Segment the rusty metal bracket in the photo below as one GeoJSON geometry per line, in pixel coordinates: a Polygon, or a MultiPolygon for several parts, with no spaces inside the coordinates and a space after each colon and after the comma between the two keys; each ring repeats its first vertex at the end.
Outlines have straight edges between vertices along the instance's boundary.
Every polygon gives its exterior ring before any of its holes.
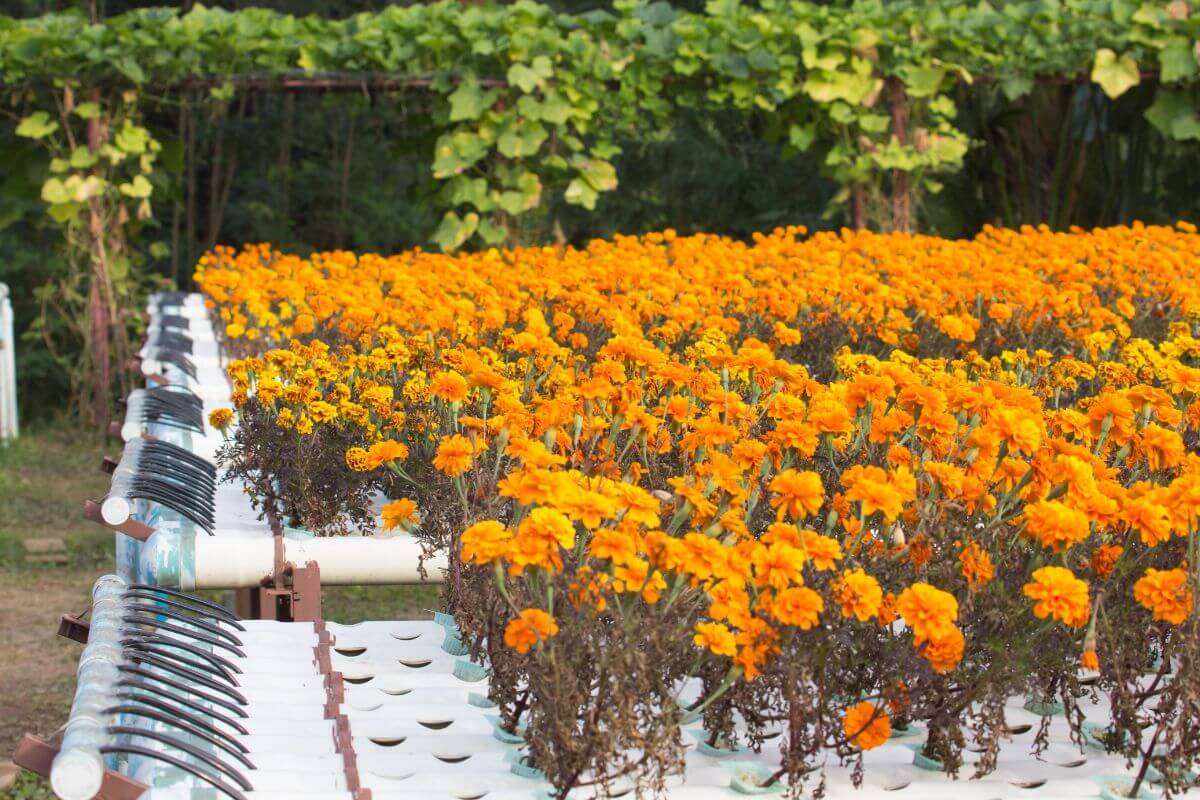
{"type": "Polygon", "coordinates": [[[58,635],[76,642],[83,644],[87,642],[89,637],[90,627],[89,623],[76,616],[68,614],[61,615],[58,630],[58,635]]]}
{"type": "MultiPolygon", "coordinates": [[[[44,778],[49,778],[52,763],[59,750],[59,746],[55,743],[30,734],[25,734],[14,753],[13,760],[15,764],[44,778]]],[[[138,800],[150,787],[110,769],[106,769],[100,790],[95,800],[138,800]]]]}
{"type": "Polygon", "coordinates": [[[118,525],[111,525],[103,519],[100,505],[94,501],[86,500],[83,507],[83,518],[140,541],[145,541],[150,535],[154,533],[155,529],[140,522],[132,519],[118,525]]]}

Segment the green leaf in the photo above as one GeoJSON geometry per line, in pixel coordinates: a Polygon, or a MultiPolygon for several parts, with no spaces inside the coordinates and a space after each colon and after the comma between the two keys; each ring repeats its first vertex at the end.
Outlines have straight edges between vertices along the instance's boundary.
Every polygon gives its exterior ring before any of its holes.
{"type": "Polygon", "coordinates": [[[945,68],[925,65],[906,65],[899,70],[900,76],[904,83],[908,94],[918,98],[931,96],[937,93],[945,76],[945,68]]]}
{"type": "Polygon", "coordinates": [[[114,136],[114,144],[120,150],[129,154],[141,154],[147,151],[150,141],[149,132],[143,127],[127,122],[114,136]]]}
{"type": "Polygon", "coordinates": [[[57,122],[51,119],[48,113],[44,111],[37,111],[22,119],[15,131],[18,136],[34,139],[41,139],[55,132],[59,126],[57,122]]]}
{"type": "Polygon", "coordinates": [[[479,222],[477,233],[484,242],[490,245],[496,245],[502,243],[507,236],[507,231],[502,227],[493,223],[488,219],[484,219],[479,222]]]}
{"type": "Polygon", "coordinates": [[[1161,80],[1166,83],[1177,82],[1193,79],[1197,73],[1197,58],[1188,40],[1182,36],[1174,39],[1159,52],[1159,60],[1161,67],[1161,80]]]}
{"type": "Polygon", "coordinates": [[[468,74],[448,98],[451,107],[450,118],[452,122],[477,119],[489,108],[493,105],[498,94],[495,90],[483,90],[474,74],[468,74]]]}
{"type": "Polygon", "coordinates": [[[119,189],[122,194],[129,197],[138,198],[146,198],[150,196],[153,190],[152,184],[142,175],[137,175],[129,182],[120,184],[119,189]]]}
{"type": "Polygon", "coordinates": [[[92,152],[87,146],[78,146],[72,151],[69,162],[70,167],[77,169],[87,169],[94,165],[99,159],[99,154],[92,152]]]}
{"type": "Polygon", "coordinates": [[[518,120],[509,125],[501,132],[497,144],[497,148],[501,154],[509,158],[518,158],[534,154],[547,137],[547,133],[543,126],[532,120],[518,120]]]}
{"type": "Polygon", "coordinates": [[[55,178],[50,178],[43,185],[41,191],[41,199],[49,204],[62,204],[70,201],[71,197],[62,180],[55,178]]]}
{"type": "Polygon", "coordinates": [[[816,130],[814,125],[796,125],[794,124],[789,127],[788,134],[789,144],[798,151],[806,151],[816,139],[816,130]]]}
{"type": "Polygon", "coordinates": [[[47,210],[50,216],[57,222],[61,224],[65,223],[77,215],[86,205],[82,203],[70,202],[51,204],[47,210]]]}
{"type": "Polygon", "coordinates": [[[100,108],[97,103],[88,101],[80,104],[73,109],[73,113],[82,119],[88,120],[96,118],[100,115],[100,108]]]}
{"type": "Polygon", "coordinates": [[[468,131],[457,131],[451,134],[444,134],[438,138],[435,148],[435,158],[432,166],[434,178],[444,178],[461,173],[484,157],[488,150],[487,141],[479,134],[468,131]]]}
{"type": "Polygon", "coordinates": [[[594,210],[599,192],[614,190],[618,184],[615,169],[611,163],[596,159],[581,160],[578,165],[579,175],[570,182],[563,198],[570,204],[582,206],[589,210],[594,210]]]}
{"type": "Polygon", "coordinates": [[[1091,80],[1099,85],[1108,97],[1115,99],[1140,82],[1140,75],[1137,63],[1133,58],[1127,55],[1118,56],[1112,49],[1102,48],[1096,52],[1091,75],[1091,80]]]}
{"type": "Polygon", "coordinates": [[[1153,103],[1145,113],[1147,120],[1166,137],[1178,141],[1200,139],[1200,120],[1189,92],[1159,89],[1153,103]]]}
{"type": "Polygon", "coordinates": [[[479,224],[479,215],[472,212],[461,217],[453,211],[447,211],[431,239],[444,251],[449,252],[457,249],[474,234],[479,224]]]}

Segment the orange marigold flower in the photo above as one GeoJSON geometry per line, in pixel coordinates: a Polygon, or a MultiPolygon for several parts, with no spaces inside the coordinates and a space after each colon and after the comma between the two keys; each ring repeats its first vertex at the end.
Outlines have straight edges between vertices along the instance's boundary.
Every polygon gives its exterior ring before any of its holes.
{"type": "Polygon", "coordinates": [[[1059,620],[1072,627],[1080,627],[1088,622],[1090,614],[1088,587],[1086,582],[1078,578],[1067,568],[1055,566],[1041,567],[1032,574],[1033,581],[1024,586],[1024,594],[1035,601],[1034,613],[1037,618],[1042,619],[1049,617],[1059,620]]]}
{"type": "Polygon", "coordinates": [[[929,639],[920,654],[927,659],[935,671],[939,673],[944,673],[952,671],[962,659],[965,647],[965,639],[960,629],[952,626],[947,633],[929,639]]]}
{"type": "Polygon", "coordinates": [[[525,654],[536,644],[557,634],[559,629],[554,617],[542,610],[533,608],[522,610],[518,617],[510,621],[506,627],[504,635],[505,644],[519,653],[525,654]]]}
{"type": "Polygon", "coordinates": [[[959,557],[962,567],[962,573],[971,591],[977,591],[987,584],[993,578],[993,565],[989,554],[977,543],[971,542],[961,552],[959,557]]]}
{"type": "Polygon", "coordinates": [[[1189,585],[1187,572],[1183,569],[1159,570],[1150,567],[1134,586],[1134,598],[1144,607],[1152,611],[1154,619],[1177,625],[1183,623],[1191,612],[1193,605],[1193,591],[1189,585]]]}
{"type": "Polygon", "coordinates": [[[392,440],[384,440],[374,444],[367,450],[367,461],[369,469],[374,469],[384,464],[394,461],[407,459],[409,452],[408,447],[402,443],[392,440]]]}
{"type": "Polygon", "coordinates": [[[847,618],[854,615],[861,623],[867,621],[879,611],[883,598],[883,592],[877,580],[859,568],[844,571],[832,588],[834,596],[839,603],[842,616],[847,618]]]}
{"type": "Polygon", "coordinates": [[[731,657],[735,655],[737,650],[735,637],[728,627],[719,623],[700,623],[695,626],[696,633],[693,638],[694,643],[699,647],[707,649],[716,654],[731,657]]]}
{"type": "Polygon", "coordinates": [[[433,463],[436,468],[451,477],[455,477],[464,473],[470,469],[473,461],[474,448],[471,441],[466,437],[459,434],[444,437],[438,447],[433,463]]]}
{"type": "Polygon", "coordinates": [[[771,481],[769,488],[774,494],[770,501],[771,506],[777,509],[780,516],[786,513],[796,520],[818,512],[824,501],[824,490],[820,477],[816,472],[788,469],[781,472],[771,481]]]}
{"type": "Polygon", "coordinates": [[[1114,568],[1117,561],[1124,551],[1124,548],[1118,545],[1105,544],[1098,547],[1091,557],[1091,568],[1099,578],[1107,578],[1114,568]]]}
{"type": "Polygon", "coordinates": [[[885,743],[891,737],[891,727],[890,718],[886,711],[867,701],[863,701],[851,707],[846,711],[843,722],[843,731],[848,740],[854,745],[863,750],[870,750],[885,743]]]}
{"type": "Polygon", "coordinates": [[[461,402],[467,398],[469,387],[467,380],[457,373],[452,371],[445,371],[435,374],[430,382],[430,390],[431,394],[447,402],[461,402]]]}
{"type": "Polygon", "coordinates": [[[951,635],[953,624],[958,615],[958,602],[952,594],[926,583],[915,583],[904,590],[897,599],[897,609],[907,625],[914,633],[914,640],[917,644],[951,635]]]}
{"type": "Polygon", "coordinates": [[[368,471],[371,469],[367,452],[364,448],[358,447],[351,447],[345,453],[345,463],[352,471],[368,471]]]}
{"type": "Polygon", "coordinates": [[[461,535],[461,557],[466,563],[487,564],[501,557],[505,552],[513,534],[501,522],[494,520],[485,520],[470,525],[461,535]]]}
{"type": "Polygon", "coordinates": [[[782,543],[775,543],[765,547],[760,546],[753,551],[752,560],[757,585],[770,587],[778,591],[793,583],[802,583],[801,570],[805,561],[804,550],[782,543]]]}
{"type": "Polygon", "coordinates": [[[803,534],[803,546],[810,561],[817,570],[832,570],[836,568],[836,561],[841,560],[843,555],[840,543],[833,538],[821,535],[812,530],[804,529],[803,534]]]}
{"type": "Polygon", "coordinates": [[[778,593],[771,607],[771,614],[782,624],[795,626],[803,630],[810,629],[818,624],[820,615],[824,608],[823,600],[818,593],[806,587],[793,587],[778,593]]]}
{"type": "Polygon", "coordinates": [[[232,409],[226,408],[218,408],[209,413],[208,419],[210,426],[215,429],[223,431],[228,428],[233,421],[234,417],[234,413],[232,409]]]}
{"type": "Polygon", "coordinates": [[[382,509],[383,528],[389,531],[399,527],[407,528],[411,524],[416,522],[417,504],[409,498],[401,498],[390,503],[382,509]]]}
{"type": "Polygon", "coordinates": [[[1093,671],[1099,671],[1100,667],[1099,660],[1096,651],[1092,648],[1088,648],[1083,651],[1080,658],[1080,666],[1085,669],[1093,671]]]}
{"type": "Polygon", "coordinates": [[[1034,537],[1044,546],[1056,552],[1060,552],[1086,539],[1089,534],[1089,520],[1087,515],[1058,501],[1043,500],[1029,504],[1024,511],[1025,533],[1034,537]]]}

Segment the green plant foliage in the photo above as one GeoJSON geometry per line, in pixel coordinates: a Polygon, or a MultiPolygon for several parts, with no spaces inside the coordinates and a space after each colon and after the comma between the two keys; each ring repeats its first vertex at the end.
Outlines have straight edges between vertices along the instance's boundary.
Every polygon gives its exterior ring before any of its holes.
{"type": "MultiPolygon", "coordinates": [[[[93,24],[77,14],[53,14],[29,20],[0,19],[0,74],[8,86],[67,82],[79,86],[178,88],[190,81],[207,82],[214,102],[227,102],[240,80],[385,75],[429,83],[436,138],[428,156],[446,208],[433,238],[443,247],[502,241],[514,231],[514,219],[553,196],[589,210],[619,182],[614,160],[624,137],[661,137],[679,108],[768,115],[768,133],[794,151],[817,148],[827,175],[843,186],[865,187],[877,194],[887,175],[910,175],[912,192],[938,191],[941,175],[960,169],[969,144],[952,97],[957,87],[979,81],[995,82],[1010,101],[1025,96],[1046,75],[1093,81],[1112,99],[1127,93],[1147,72],[1156,74],[1164,95],[1151,106],[1150,121],[1168,139],[1195,138],[1194,92],[1200,19],[1181,3],[1080,0],[972,4],[860,0],[841,6],[771,0],[752,6],[732,0],[711,0],[702,12],[682,11],[663,2],[616,0],[611,11],[565,14],[528,0],[502,6],[467,6],[446,0],[429,5],[393,6],[339,20],[292,16],[254,7],[234,12],[198,6],[184,14],[168,9],[143,9],[93,24]],[[903,128],[890,110],[897,97],[903,102],[903,128]]],[[[62,181],[46,191],[61,216],[93,187],[62,181]]],[[[46,111],[35,111],[21,122],[23,136],[50,137],[58,123],[46,111]]],[[[151,185],[133,180],[119,186],[124,197],[144,199],[151,185]]],[[[115,144],[127,153],[139,143],[116,134],[115,144]]],[[[74,112],[84,119],[100,110],[83,103],[74,112]]]]}

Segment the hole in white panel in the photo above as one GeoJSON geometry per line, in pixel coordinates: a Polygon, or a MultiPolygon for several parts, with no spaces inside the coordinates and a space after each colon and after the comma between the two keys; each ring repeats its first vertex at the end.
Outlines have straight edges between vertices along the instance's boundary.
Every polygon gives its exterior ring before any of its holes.
{"type": "Polygon", "coordinates": [[[371,774],[383,779],[393,781],[401,781],[409,779],[415,775],[415,772],[389,774],[375,770],[371,770],[371,774]]]}
{"type": "Polygon", "coordinates": [[[612,800],[629,795],[634,789],[631,787],[624,787],[613,792],[606,796],[612,800]]]}
{"type": "Polygon", "coordinates": [[[382,747],[394,747],[406,741],[406,737],[400,736],[402,737],[369,737],[369,740],[373,743],[382,747]]]}
{"type": "Polygon", "coordinates": [[[419,638],[422,635],[418,632],[414,633],[400,633],[392,632],[390,635],[394,638],[401,641],[412,641],[419,638]]]}
{"type": "Polygon", "coordinates": [[[488,794],[488,790],[482,790],[484,791],[469,793],[457,794],[454,796],[460,800],[479,800],[488,794]]]}
{"type": "Polygon", "coordinates": [[[428,729],[435,730],[441,730],[450,726],[454,720],[418,720],[418,724],[428,729]]]}
{"type": "Polygon", "coordinates": [[[452,764],[456,764],[461,763],[469,759],[472,755],[468,754],[443,754],[433,753],[434,757],[445,763],[452,764]]]}
{"type": "Polygon", "coordinates": [[[401,696],[409,694],[413,691],[411,688],[394,688],[390,689],[386,688],[380,688],[379,691],[392,696],[401,696]]]}
{"type": "Polygon", "coordinates": [[[366,652],[367,648],[365,647],[352,647],[348,648],[334,648],[334,652],[346,657],[356,657],[366,652]]]}
{"type": "Polygon", "coordinates": [[[369,712],[375,711],[382,707],[383,703],[358,703],[348,699],[347,702],[350,707],[358,711],[369,712]]]}
{"type": "Polygon", "coordinates": [[[885,784],[881,787],[883,791],[899,791],[905,789],[910,785],[911,781],[898,781],[885,784]]]}
{"type": "Polygon", "coordinates": [[[1079,759],[1060,762],[1058,765],[1065,768],[1077,768],[1087,764],[1087,758],[1081,758],[1079,759]]]}
{"type": "Polygon", "coordinates": [[[1028,724],[1017,724],[1019,725],[1007,726],[1005,729],[1005,733],[1011,736],[1020,735],[1026,733],[1032,729],[1032,725],[1028,724]]]}
{"type": "Polygon", "coordinates": [[[374,675],[357,676],[353,677],[343,675],[343,680],[347,683],[355,685],[362,685],[374,679],[374,675]]]}
{"type": "Polygon", "coordinates": [[[1100,676],[1098,675],[1084,677],[1078,680],[1079,686],[1090,687],[1099,684],[1100,676]]]}
{"type": "Polygon", "coordinates": [[[775,731],[773,732],[765,733],[761,736],[764,741],[771,740],[780,736],[782,732],[780,731],[775,731]]]}
{"type": "Polygon", "coordinates": [[[1036,789],[1042,787],[1047,783],[1047,779],[1033,779],[1031,780],[1018,780],[1010,781],[1011,785],[1024,789],[1036,789]]]}
{"type": "Polygon", "coordinates": [[[432,663],[432,659],[425,659],[411,660],[399,659],[399,663],[407,667],[415,669],[423,668],[432,663]]]}

